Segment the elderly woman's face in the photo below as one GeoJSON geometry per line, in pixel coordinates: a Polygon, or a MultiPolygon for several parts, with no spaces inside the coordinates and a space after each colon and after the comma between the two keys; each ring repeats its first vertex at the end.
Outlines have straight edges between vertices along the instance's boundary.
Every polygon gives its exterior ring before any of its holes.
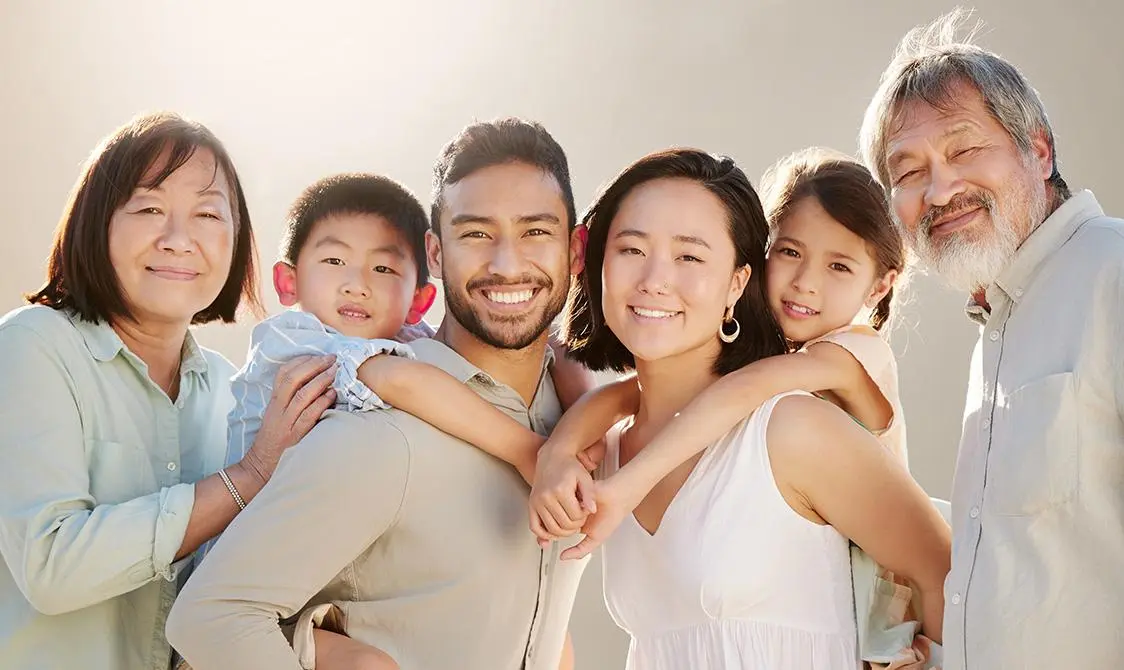
{"type": "MultiPolygon", "coordinates": [[[[109,229],[109,255],[126,302],[135,318],[142,322],[184,323],[214,302],[226,282],[231,268],[235,236],[234,214],[229,184],[210,151],[199,149],[187,162],[155,188],[138,187],[124,204],[111,217],[109,229]]],[[[163,165],[162,155],[150,170],[150,175],[163,165]]],[[[150,181],[147,174],[141,183],[150,181]]]]}

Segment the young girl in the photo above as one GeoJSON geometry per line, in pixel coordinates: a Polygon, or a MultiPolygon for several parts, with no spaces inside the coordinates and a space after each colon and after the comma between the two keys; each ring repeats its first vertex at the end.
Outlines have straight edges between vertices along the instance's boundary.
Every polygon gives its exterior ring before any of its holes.
{"type": "MultiPolygon", "coordinates": [[[[880,442],[906,466],[906,438],[897,385],[896,365],[891,349],[879,333],[889,320],[894,287],[905,268],[904,246],[890,216],[883,192],[864,167],[840,155],[814,149],[785,158],[767,172],[762,185],[763,204],[770,223],[771,243],[766,269],[770,307],[790,344],[790,354],[760,360],[725,376],[699,395],[661,430],[653,440],[613,476],[594,484],[584,468],[578,467],[572,456],[600,436],[602,430],[636,411],[638,389],[633,378],[616,382],[586,396],[565,416],[542,451],[531,501],[531,528],[544,542],[561,536],[556,530],[579,521],[558,512],[580,503],[583,513],[592,514],[583,529],[585,540],[562,555],[566,558],[584,556],[598,546],[650,493],[671,472],[715,442],[769,398],[786,391],[807,390],[837,405],[879,438],[880,442]]],[[[860,554],[855,577],[860,593],[860,636],[865,659],[872,655],[896,668],[916,657],[909,648],[866,653],[877,643],[886,644],[874,635],[901,622],[910,595],[909,588],[896,584],[888,601],[869,602],[862,582],[893,579],[860,554]],[[863,578],[859,572],[868,564],[874,574],[863,578]]],[[[899,634],[893,644],[909,647],[916,627],[910,627],[907,636],[899,634]]],[[[722,335],[733,340],[741,326],[734,320],[722,335]]]]}

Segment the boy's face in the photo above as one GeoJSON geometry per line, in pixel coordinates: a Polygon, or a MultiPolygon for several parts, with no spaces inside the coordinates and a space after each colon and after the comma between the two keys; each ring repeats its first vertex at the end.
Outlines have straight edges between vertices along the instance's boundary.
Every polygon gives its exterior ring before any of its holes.
{"type": "Polygon", "coordinates": [[[409,318],[412,323],[419,320],[427,307],[424,294],[432,295],[432,287],[428,285],[419,290],[417,286],[417,269],[410,246],[399,230],[383,217],[370,214],[336,214],[317,221],[298,255],[295,268],[279,262],[274,271],[275,286],[283,305],[290,306],[298,303],[302,309],[345,335],[364,338],[392,338],[409,318]]]}

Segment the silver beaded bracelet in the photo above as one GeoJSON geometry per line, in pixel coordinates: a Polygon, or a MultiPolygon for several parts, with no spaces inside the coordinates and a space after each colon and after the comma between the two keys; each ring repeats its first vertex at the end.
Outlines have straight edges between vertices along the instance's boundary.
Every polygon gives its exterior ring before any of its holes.
{"type": "Polygon", "coordinates": [[[246,504],[244,500],[237,490],[225,469],[220,469],[218,473],[223,482],[241,511],[246,508],[246,504]]]}

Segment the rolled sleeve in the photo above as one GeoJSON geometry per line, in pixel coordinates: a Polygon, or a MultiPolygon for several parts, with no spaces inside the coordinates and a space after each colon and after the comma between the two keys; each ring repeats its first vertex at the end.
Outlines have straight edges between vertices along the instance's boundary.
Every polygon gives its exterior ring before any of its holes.
{"type": "Polygon", "coordinates": [[[378,355],[391,354],[413,359],[415,357],[409,346],[390,340],[367,340],[340,337],[333,352],[337,355],[338,367],[334,386],[342,403],[346,403],[347,409],[351,411],[365,411],[391,408],[377,394],[358,379],[359,367],[368,359],[378,355]]]}
{"type": "Polygon", "coordinates": [[[407,493],[410,461],[406,438],[383,413],[351,414],[332,410],[301,442],[286,452],[272,478],[246,509],[233,522],[179,595],[167,621],[167,639],[195,670],[247,669],[298,670],[302,667],[279,622],[291,617],[395,523],[407,493]]]}
{"type": "Polygon", "coordinates": [[[155,574],[168,581],[175,581],[178,576],[179,569],[191,559],[186,558],[176,563],[175,557],[182,545],[195,500],[195,484],[179,484],[159,491],[159,510],[156,520],[153,548],[153,564],[155,574]]]}

